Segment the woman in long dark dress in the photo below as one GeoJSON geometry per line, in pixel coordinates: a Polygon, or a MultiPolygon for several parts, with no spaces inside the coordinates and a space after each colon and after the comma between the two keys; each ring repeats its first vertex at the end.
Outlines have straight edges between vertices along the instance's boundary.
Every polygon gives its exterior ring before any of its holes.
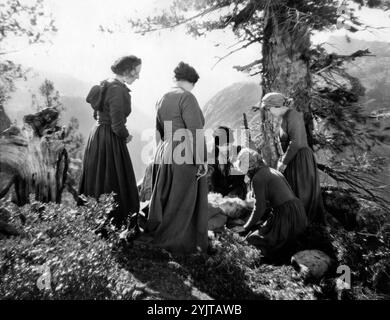
{"type": "Polygon", "coordinates": [[[207,229],[208,223],[207,183],[205,175],[207,171],[206,158],[207,157],[203,131],[204,117],[196,98],[191,92],[199,78],[195,69],[181,61],[175,70],[176,86],[170,91],[164,95],[157,105],[156,125],[158,134],[161,138],[155,156],[152,183],[152,194],[149,213],[146,225],[146,233],[152,239],[151,244],[171,251],[175,253],[182,254],[206,250],[208,245],[207,229]]]}
{"type": "Polygon", "coordinates": [[[98,199],[101,194],[115,192],[115,200],[118,205],[109,215],[114,225],[120,227],[125,224],[128,216],[139,211],[139,199],[136,181],[130,156],[126,144],[130,142],[132,137],[126,127],[126,120],[131,112],[131,97],[127,86],[139,78],[141,67],[141,59],[134,56],[126,56],[117,60],[111,68],[115,75],[115,79],[102,81],[100,85],[94,86],[89,93],[86,100],[92,106],[97,123],[90,134],[85,151],[83,163],[83,170],[78,193],[88,196],[92,196],[98,199]]]}
{"type": "Polygon", "coordinates": [[[273,92],[265,95],[262,100],[262,107],[269,110],[273,115],[281,120],[281,126],[279,136],[284,154],[279,161],[278,166],[278,170],[284,173],[285,176],[296,196],[303,202],[309,222],[323,223],[325,212],[321,193],[320,180],[315,157],[313,152],[308,144],[303,114],[293,109],[288,106],[291,100],[279,93],[273,92]]]}
{"type": "Polygon", "coordinates": [[[248,220],[242,228],[236,228],[241,234],[246,235],[246,239],[249,243],[258,247],[262,250],[262,254],[268,258],[275,258],[280,255],[285,256],[294,246],[298,237],[304,232],[307,226],[307,219],[305,209],[302,202],[295,195],[283,174],[274,169],[267,166],[262,159],[259,153],[251,149],[243,148],[237,158],[236,167],[250,178],[256,201],[255,206],[248,220]],[[272,208],[272,212],[266,217],[266,208],[272,208]]]}

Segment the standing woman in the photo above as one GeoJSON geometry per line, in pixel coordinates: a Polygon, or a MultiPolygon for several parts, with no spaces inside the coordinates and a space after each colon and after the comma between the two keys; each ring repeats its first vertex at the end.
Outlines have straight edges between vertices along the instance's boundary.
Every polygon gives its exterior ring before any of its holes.
{"type": "Polygon", "coordinates": [[[152,185],[152,194],[148,219],[146,225],[146,231],[152,239],[152,244],[179,254],[183,254],[206,250],[208,245],[207,230],[208,219],[207,182],[205,175],[207,171],[205,160],[207,156],[203,130],[204,122],[204,117],[196,98],[191,92],[199,78],[195,69],[182,61],[174,70],[176,83],[175,87],[163,96],[157,105],[157,113],[156,122],[157,136],[161,137],[157,150],[154,162],[152,185]]]}
{"type": "Polygon", "coordinates": [[[325,213],[322,199],[320,183],[315,156],[308,144],[306,132],[303,118],[303,114],[289,107],[290,100],[280,93],[273,92],[265,95],[262,100],[262,107],[269,111],[282,122],[279,135],[284,154],[279,161],[277,169],[285,174],[285,176],[296,196],[303,202],[309,222],[314,222],[323,223],[325,213]]]}
{"type": "Polygon", "coordinates": [[[128,216],[139,211],[139,200],[137,186],[132,164],[126,144],[130,142],[132,138],[126,127],[126,120],[131,112],[131,99],[128,86],[139,78],[141,67],[141,59],[131,55],[118,59],[111,68],[115,75],[115,79],[102,81],[100,85],[94,86],[89,93],[86,100],[92,106],[97,123],[90,134],[85,151],[83,163],[83,171],[78,193],[97,198],[102,194],[116,192],[115,200],[119,206],[108,215],[116,227],[120,227],[125,224],[128,216]]]}

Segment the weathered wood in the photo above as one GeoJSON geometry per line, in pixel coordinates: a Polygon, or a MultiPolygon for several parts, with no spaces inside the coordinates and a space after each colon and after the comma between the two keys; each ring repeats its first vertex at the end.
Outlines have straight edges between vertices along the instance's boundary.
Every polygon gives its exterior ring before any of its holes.
{"type": "Polygon", "coordinates": [[[61,200],[61,195],[65,185],[69,161],[67,152],[63,142],[64,134],[62,128],[57,126],[58,118],[58,111],[52,108],[47,108],[36,114],[24,116],[24,121],[25,125],[22,129],[12,126],[0,134],[0,171],[9,173],[13,175],[16,197],[16,204],[23,205],[29,202],[29,194],[34,193],[36,201],[47,202],[53,201],[59,203],[61,200]]]}
{"type": "Polygon", "coordinates": [[[0,104],[0,132],[1,132],[5,130],[10,127],[11,123],[11,122],[8,116],[5,112],[4,108],[2,104],[0,104]]]}
{"type": "MultiPolygon", "coordinates": [[[[246,138],[245,145],[246,146],[250,148],[256,150],[256,146],[252,138],[250,130],[248,123],[247,117],[246,113],[243,113],[243,122],[244,128],[246,131],[246,135],[245,140],[246,138]]],[[[257,150],[260,152],[261,152],[261,150],[257,150]]]]}

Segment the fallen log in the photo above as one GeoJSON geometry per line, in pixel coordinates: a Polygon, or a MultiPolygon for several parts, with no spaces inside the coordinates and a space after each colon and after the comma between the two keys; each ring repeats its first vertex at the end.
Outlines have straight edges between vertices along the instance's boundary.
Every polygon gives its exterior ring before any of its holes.
{"type": "MultiPolygon", "coordinates": [[[[14,201],[17,205],[21,206],[29,202],[30,194],[35,194],[35,200],[42,202],[61,202],[61,195],[65,185],[69,162],[67,150],[63,141],[64,135],[64,130],[57,125],[59,116],[58,111],[53,108],[47,108],[37,113],[24,117],[24,126],[21,130],[18,126],[11,126],[0,134],[0,172],[5,172],[12,175],[15,191],[15,197],[14,201]]],[[[4,189],[0,182],[0,192],[1,198],[4,197],[10,187],[9,181],[4,189]]]]}

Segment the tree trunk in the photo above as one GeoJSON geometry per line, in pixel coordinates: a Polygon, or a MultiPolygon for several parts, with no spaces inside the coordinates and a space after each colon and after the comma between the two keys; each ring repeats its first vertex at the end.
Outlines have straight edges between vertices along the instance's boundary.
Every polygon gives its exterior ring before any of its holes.
{"type": "Polygon", "coordinates": [[[10,127],[11,123],[10,119],[9,118],[5,112],[4,108],[0,103],[0,133],[4,131],[5,130],[10,127]]]}
{"type": "MultiPolygon", "coordinates": [[[[45,202],[60,202],[62,192],[64,188],[68,167],[68,155],[63,142],[63,134],[62,129],[57,126],[58,116],[58,112],[51,108],[47,108],[33,115],[29,115],[24,118],[25,126],[22,130],[13,125],[11,127],[0,134],[0,171],[13,175],[16,197],[16,204],[23,205],[29,202],[29,195],[34,192],[36,201],[45,202]]],[[[4,192],[0,192],[3,196],[4,192]]]]}
{"type": "MultiPolygon", "coordinates": [[[[312,146],[312,134],[313,126],[312,115],[310,105],[310,92],[312,84],[309,68],[310,33],[308,28],[301,23],[298,23],[295,13],[288,12],[287,7],[271,6],[264,12],[264,37],[262,49],[262,81],[263,95],[270,92],[279,92],[289,97],[294,99],[293,108],[304,113],[304,116],[309,145],[312,146]]],[[[276,166],[278,160],[282,153],[278,136],[280,124],[275,121],[269,112],[260,111],[262,122],[262,133],[264,140],[263,155],[265,159],[272,167],[276,166]]]]}

